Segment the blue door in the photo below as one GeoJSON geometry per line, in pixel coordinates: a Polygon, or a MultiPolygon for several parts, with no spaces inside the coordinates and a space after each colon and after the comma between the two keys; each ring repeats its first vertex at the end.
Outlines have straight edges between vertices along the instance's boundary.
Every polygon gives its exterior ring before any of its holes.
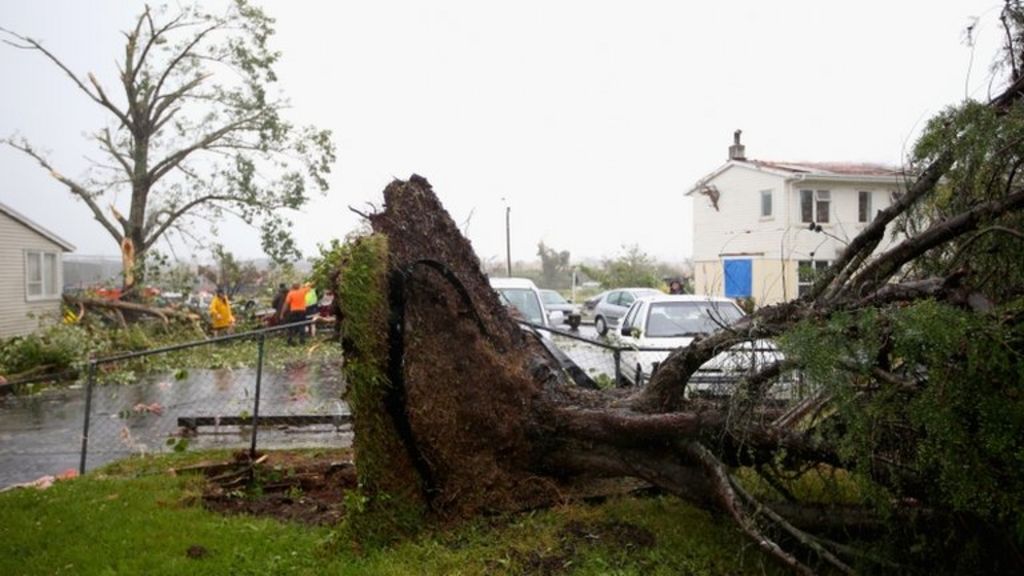
{"type": "Polygon", "coordinates": [[[732,298],[743,298],[752,296],[752,261],[748,259],[731,259],[723,261],[724,268],[725,290],[725,296],[732,298]]]}

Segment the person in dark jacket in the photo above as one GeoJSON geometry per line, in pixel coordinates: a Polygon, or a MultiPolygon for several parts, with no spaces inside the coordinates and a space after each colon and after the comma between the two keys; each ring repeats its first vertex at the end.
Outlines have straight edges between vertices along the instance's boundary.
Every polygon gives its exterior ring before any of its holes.
{"type": "Polygon", "coordinates": [[[278,290],[272,301],[271,306],[274,310],[274,324],[281,321],[285,317],[284,305],[285,299],[288,293],[288,289],[285,283],[279,283],[278,290]]]}

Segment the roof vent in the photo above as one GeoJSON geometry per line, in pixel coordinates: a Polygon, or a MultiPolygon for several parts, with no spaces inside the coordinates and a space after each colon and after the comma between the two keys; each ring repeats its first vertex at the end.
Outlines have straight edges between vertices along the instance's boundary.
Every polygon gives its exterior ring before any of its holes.
{"type": "Polygon", "coordinates": [[[740,141],[742,130],[736,130],[734,133],[734,143],[729,148],[729,160],[746,161],[745,152],[745,148],[740,141]]]}

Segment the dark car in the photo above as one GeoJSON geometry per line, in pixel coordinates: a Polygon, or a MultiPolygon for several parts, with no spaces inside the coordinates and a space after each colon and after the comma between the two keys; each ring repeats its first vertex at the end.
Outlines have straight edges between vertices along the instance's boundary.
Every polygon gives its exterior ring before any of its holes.
{"type": "Polygon", "coordinates": [[[554,311],[561,311],[564,316],[563,323],[568,324],[572,330],[576,330],[579,326],[581,322],[581,315],[579,306],[567,301],[561,294],[554,290],[545,289],[541,289],[540,293],[544,306],[549,312],[554,311]]]}
{"type": "Polygon", "coordinates": [[[584,309],[588,311],[593,311],[597,305],[610,291],[603,291],[592,297],[588,299],[584,302],[584,309]]]}

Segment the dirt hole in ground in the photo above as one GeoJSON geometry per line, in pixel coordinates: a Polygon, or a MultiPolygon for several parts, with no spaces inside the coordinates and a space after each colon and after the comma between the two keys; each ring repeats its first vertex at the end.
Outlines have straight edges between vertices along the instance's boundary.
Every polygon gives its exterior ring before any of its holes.
{"type": "Polygon", "coordinates": [[[177,469],[175,473],[201,472],[207,479],[202,498],[205,508],[224,514],[242,514],[271,517],[284,521],[297,522],[312,525],[335,525],[344,515],[343,501],[347,491],[356,488],[357,482],[351,451],[344,450],[309,452],[275,452],[258,455],[253,460],[247,452],[237,452],[232,460],[207,462],[177,469]]]}

